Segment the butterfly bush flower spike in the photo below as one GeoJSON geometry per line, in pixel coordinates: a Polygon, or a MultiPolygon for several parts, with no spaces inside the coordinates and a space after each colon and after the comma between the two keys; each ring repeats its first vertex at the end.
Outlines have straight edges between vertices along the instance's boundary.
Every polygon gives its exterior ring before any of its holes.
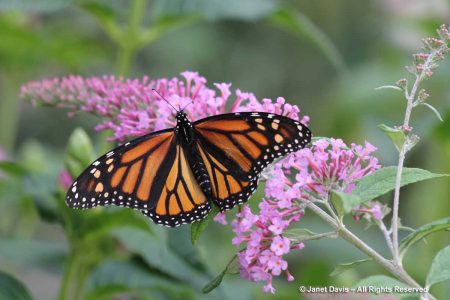
{"type": "MultiPolygon", "coordinates": [[[[310,149],[304,149],[292,154],[280,163],[284,174],[287,174],[283,179],[288,188],[283,190],[283,195],[296,195],[301,199],[305,200],[326,199],[330,190],[336,190],[351,193],[355,186],[355,183],[362,178],[380,168],[377,158],[370,155],[377,149],[367,141],[364,146],[353,144],[349,147],[340,139],[322,139],[314,143],[310,149]],[[288,180],[287,175],[294,173],[296,181],[288,180]]],[[[276,186],[279,179],[272,177],[268,181],[268,187],[276,186]]],[[[267,191],[273,194],[272,190],[267,191]]]]}
{"type": "Polygon", "coordinates": [[[292,249],[301,249],[304,245],[301,243],[295,243],[287,238],[282,236],[283,231],[294,221],[298,221],[303,214],[303,209],[298,208],[283,209],[279,209],[275,201],[270,200],[264,199],[259,205],[260,210],[259,215],[253,214],[248,206],[244,206],[241,212],[237,213],[236,218],[232,221],[231,225],[236,236],[232,240],[233,244],[238,247],[242,244],[247,246],[237,254],[240,267],[240,273],[242,277],[251,281],[264,281],[263,291],[275,293],[275,289],[272,285],[272,280],[273,276],[278,276],[284,272],[289,280],[293,280],[293,276],[288,272],[288,262],[282,257],[292,249]]]}
{"type": "MultiPolygon", "coordinates": [[[[284,115],[297,120],[299,110],[297,106],[288,104],[280,97],[274,102],[269,99],[264,99],[260,102],[252,93],[247,93],[237,89],[232,93],[230,83],[215,83],[215,89],[208,88],[206,79],[196,72],[186,71],[181,73],[181,78],[163,78],[151,80],[145,76],[140,79],[125,79],[121,77],[107,76],[86,78],[79,76],[70,76],[30,82],[21,87],[21,97],[37,105],[48,105],[69,110],[70,117],[79,112],[87,112],[101,117],[103,121],[95,128],[99,130],[111,129],[114,133],[112,140],[123,141],[134,137],[138,137],[150,132],[175,126],[174,112],[170,106],[151,90],[155,89],[176,108],[184,108],[190,120],[196,120],[214,115],[232,112],[261,111],[271,112],[284,115]]],[[[305,125],[309,119],[305,118],[302,121],[305,125]]]]}
{"type": "MultiPolygon", "coordinates": [[[[350,193],[358,180],[380,168],[378,161],[372,154],[377,149],[367,141],[364,146],[353,144],[349,147],[340,139],[323,139],[315,142],[310,149],[303,149],[288,156],[274,165],[266,174],[265,198],[259,203],[259,213],[253,213],[248,206],[244,206],[241,212],[237,213],[231,224],[235,235],[232,242],[241,249],[238,254],[241,276],[252,281],[264,281],[263,291],[275,293],[275,289],[272,285],[273,276],[278,276],[284,272],[289,281],[295,280],[288,270],[288,263],[283,257],[292,250],[304,248],[304,244],[288,237],[285,233],[291,224],[300,220],[305,211],[305,201],[315,201],[321,199],[326,199],[328,193],[333,189],[350,193]]],[[[359,212],[372,214],[375,219],[380,219],[382,215],[380,204],[375,203],[372,208],[359,212]]],[[[222,223],[224,217],[220,216],[215,219],[222,223]]]]}

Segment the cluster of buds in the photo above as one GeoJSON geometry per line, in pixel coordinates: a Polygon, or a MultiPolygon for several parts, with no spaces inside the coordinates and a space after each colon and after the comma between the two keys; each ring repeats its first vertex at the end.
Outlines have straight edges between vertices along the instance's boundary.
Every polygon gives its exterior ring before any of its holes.
{"type": "Polygon", "coordinates": [[[449,51],[448,43],[450,42],[450,36],[449,29],[445,25],[441,25],[437,31],[439,38],[427,38],[423,39],[424,47],[425,52],[413,54],[413,66],[407,66],[407,70],[411,73],[421,78],[430,78],[433,74],[433,70],[438,66],[437,62],[443,59],[445,54],[449,51]]]}

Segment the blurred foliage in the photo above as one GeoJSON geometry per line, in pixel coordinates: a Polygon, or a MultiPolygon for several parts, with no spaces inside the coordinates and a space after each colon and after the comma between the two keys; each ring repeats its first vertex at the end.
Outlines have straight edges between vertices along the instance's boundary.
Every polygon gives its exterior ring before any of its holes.
{"type": "MultiPolygon", "coordinates": [[[[74,175],[108,147],[104,142],[105,136],[92,130],[97,120],[83,115],[68,120],[64,113],[53,109],[35,108],[18,100],[19,86],[30,80],[74,73],[85,75],[114,74],[135,77],[145,74],[154,78],[177,75],[184,70],[197,70],[211,82],[232,82],[234,87],[253,92],[260,98],[283,96],[311,117],[311,127],[315,135],[341,137],[348,143],[368,140],[379,148],[378,155],[385,166],[395,164],[395,148],[377,126],[382,123],[392,127],[400,122],[404,108],[403,98],[395,90],[374,90],[379,86],[391,84],[404,75],[403,66],[409,64],[411,54],[420,47],[420,37],[434,35],[435,28],[450,17],[450,5],[444,1],[380,1],[337,0],[295,1],[249,0],[244,1],[196,0],[151,1],[87,0],[0,0],[0,147],[8,151],[9,162],[0,164],[0,270],[0,285],[14,287],[8,299],[116,299],[128,295],[128,299],[268,299],[273,297],[260,291],[261,287],[230,275],[224,277],[222,285],[206,296],[201,293],[201,288],[223,270],[235,253],[229,228],[211,222],[193,247],[190,243],[190,228],[168,229],[156,227],[137,212],[117,208],[104,208],[81,212],[68,209],[63,200],[65,190],[57,182],[57,173],[66,166],[74,175]]],[[[365,258],[358,250],[340,240],[307,241],[305,249],[290,254],[290,268],[296,279],[292,284],[277,279],[277,298],[299,299],[298,286],[353,285],[366,276],[385,272],[371,262],[331,277],[335,265],[365,258]]],[[[406,165],[431,170],[436,173],[449,173],[450,161],[449,84],[450,64],[445,61],[425,87],[432,92],[430,100],[445,120],[441,123],[428,109],[418,109],[413,116],[413,126],[422,139],[411,153],[406,165]]],[[[402,188],[401,223],[414,228],[448,216],[450,189],[445,178],[402,188]]],[[[427,237],[427,243],[416,243],[405,258],[406,269],[423,284],[435,254],[450,242],[448,232],[440,231],[427,237]]],[[[362,231],[361,224],[348,220],[351,228],[382,253],[387,253],[379,234],[372,228],[362,231]]],[[[302,228],[310,228],[317,232],[325,232],[329,229],[312,216],[302,218],[302,228]]],[[[431,290],[439,299],[450,292],[449,284],[437,283],[431,290]]]]}

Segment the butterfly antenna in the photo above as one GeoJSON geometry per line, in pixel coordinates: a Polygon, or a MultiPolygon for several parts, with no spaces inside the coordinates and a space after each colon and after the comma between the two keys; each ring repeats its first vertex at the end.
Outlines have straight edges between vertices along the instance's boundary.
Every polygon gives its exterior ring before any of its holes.
{"type": "Polygon", "coordinates": [[[152,91],[156,94],[162,99],[170,105],[175,111],[179,112],[180,111],[178,108],[178,110],[164,97],[155,89],[153,87],[152,91]]]}
{"type": "Polygon", "coordinates": [[[192,98],[191,101],[182,108],[181,110],[183,110],[191,104],[193,103],[193,102],[192,98]]]}

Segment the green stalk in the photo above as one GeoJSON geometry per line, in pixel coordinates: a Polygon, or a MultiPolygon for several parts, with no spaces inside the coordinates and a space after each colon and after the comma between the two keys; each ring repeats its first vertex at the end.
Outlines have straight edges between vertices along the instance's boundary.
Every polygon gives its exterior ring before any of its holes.
{"type": "Polygon", "coordinates": [[[9,75],[2,78],[3,85],[2,87],[4,92],[3,97],[0,102],[0,147],[7,151],[7,152],[12,153],[14,146],[18,122],[19,115],[20,101],[18,98],[17,91],[19,90],[17,82],[11,72],[7,72],[9,75]]]}
{"type": "MultiPolygon", "coordinates": [[[[412,287],[417,288],[422,288],[422,286],[415,281],[405,270],[402,266],[397,264],[393,261],[386,259],[355,235],[342,224],[339,219],[334,218],[312,202],[307,202],[307,207],[326,222],[333,228],[334,228],[339,236],[357,248],[371,258],[398,279],[412,287]]],[[[425,299],[433,300],[435,299],[430,293],[425,293],[420,296],[425,299]]]]}
{"type": "Polygon", "coordinates": [[[116,67],[116,75],[120,75],[126,77],[128,77],[130,73],[132,63],[137,52],[140,47],[140,25],[142,21],[144,14],[146,2],[145,0],[134,0],[132,4],[130,15],[127,27],[123,32],[121,41],[119,43],[119,47],[117,60],[116,67]]]}
{"type": "Polygon", "coordinates": [[[131,64],[136,52],[136,50],[128,48],[124,48],[120,47],[118,51],[118,55],[116,65],[116,74],[117,76],[121,76],[128,77],[130,73],[131,65],[131,64]]]}
{"type": "Polygon", "coordinates": [[[77,251],[77,247],[74,247],[66,263],[64,270],[60,292],[58,298],[60,300],[81,300],[83,293],[83,285],[85,278],[87,274],[87,267],[83,261],[82,254],[77,251]]]}

